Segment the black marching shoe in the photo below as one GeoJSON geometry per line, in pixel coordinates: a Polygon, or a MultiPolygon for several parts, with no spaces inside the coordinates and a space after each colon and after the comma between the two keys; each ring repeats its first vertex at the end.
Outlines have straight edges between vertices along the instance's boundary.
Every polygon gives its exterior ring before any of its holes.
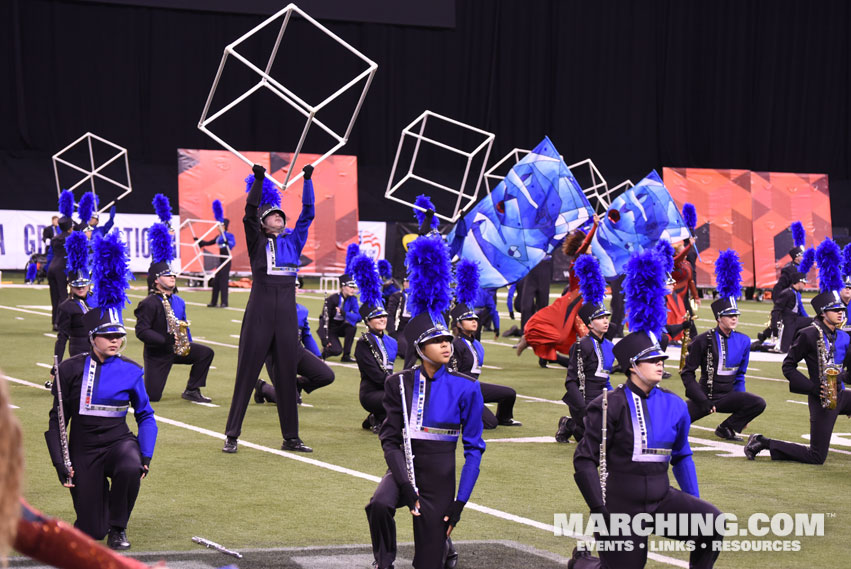
{"type": "Polygon", "coordinates": [[[769,448],[768,444],[764,437],[760,434],[751,434],[744,448],[744,455],[750,460],[754,460],[758,453],[769,448]]]}
{"type": "Polygon", "coordinates": [[[181,397],[186,400],[194,402],[205,403],[210,403],[212,399],[201,394],[200,389],[189,390],[187,389],[182,393],[181,397]]]}
{"type": "Polygon", "coordinates": [[[371,430],[375,426],[376,422],[374,414],[370,413],[367,417],[362,423],[362,428],[365,430],[371,430]]]}
{"type": "Polygon", "coordinates": [[[576,565],[577,561],[584,559],[589,560],[594,558],[589,551],[585,550],[579,550],[576,546],[571,555],[571,559],[568,561],[567,566],[568,569],[573,569],[576,565]]]}
{"type": "Polygon", "coordinates": [[[457,565],[459,555],[458,554],[453,545],[451,538],[447,538],[446,543],[446,556],[445,560],[444,569],[455,569],[457,565]]]}
{"type": "Polygon", "coordinates": [[[314,452],[312,448],[307,446],[302,442],[300,438],[291,438],[289,439],[285,439],[281,447],[282,450],[298,452],[310,453],[314,452]]]}
{"type": "Polygon", "coordinates": [[[107,544],[110,549],[119,551],[130,549],[131,545],[127,538],[126,533],[124,528],[110,528],[107,535],[107,544]]]}
{"type": "Polygon", "coordinates": [[[226,441],[222,449],[222,452],[228,453],[232,454],[237,452],[238,443],[238,439],[234,437],[227,437],[226,441]]]}
{"type": "Polygon", "coordinates": [[[672,375],[670,372],[664,371],[662,377],[662,379],[668,379],[672,377],[672,375]]]}
{"type": "Polygon", "coordinates": [[[557,431],[555,437],[557,443],[568,443],[573,430],[574,421],[570,417],[564,416],[560,418],[557,431]]]}
{"type": "Polygon", "coordinates": [[[218,306],[214,303],[210,303],[205,306],[209,307],[214,307],[218,306]]]}
{"type": "Polygon", "coordinates": [[[222,308],[227,308],[228,306],[228,304],[227,303],[223,303],[219,306],[222,308]]]}
{"type": "Polygon", "coordinates": [[[499,426],[503,426],[518,427],[522,426],[522,422],[520,422],[512,418],[508,419],[499,421],[499,426]]]}
{"type": "Polygon", "coordinates": [[[744,439],[737,435],[735,431],[731,428],[723,425],[719,425],[715,431],[715,435],[723,439],[733,441],[741,441],[744,439]]]}
{"type": "Polygon", "coordinates": [[[346,354],[341,357],[341,362],[344,363],[352,363],[356,361],[350,356],[351,355],[346,354]]]}
{"type": "Polygon", "coordinates": [[[258,378],[255,388],[253,398],[256,403],[261,404],[266,402],[265,398],[262,392],[262,386],[266,383],[262,380],[258,378]]]}

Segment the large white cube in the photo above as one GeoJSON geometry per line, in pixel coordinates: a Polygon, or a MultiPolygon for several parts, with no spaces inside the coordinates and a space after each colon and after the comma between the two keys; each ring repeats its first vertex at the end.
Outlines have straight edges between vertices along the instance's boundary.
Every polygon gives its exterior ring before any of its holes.
{"type": "Polygon", "coordinates": [[[180,267],[177,277],[191,280],[201,278],[206,286],[209,280],[213,278],[224,266],[228,261],[232,260],[232,254],[229,248],[227,255],[213,254],[205,251],[198,246],[198,241],[204,241],[221,235],[220,225],[216,220],[184,219],[179,226],[176,233],[178,257],[180,261],[180,267]],[[207,269],[204,262],[205,257],[212,257],[218,259],[218,265],[212,270],[207,269]],[[185,236],[189,238],[189,241],[179,240],[185,236]]]}
{"type": "MultiPolygon", "coordinates": [[[[226,47],[220,65],[198,125],[199,129],[247,164],[252,165],[251,161],[227,142],[224,137],[211,132],[210,124],[261,89],[267,90],[306,119],[292,158],[292,163],[296,161],[306,140],[309,129],[314,125],[322,130],[335,141],[334,145],[311,164],[315,166],[336,152],[347,142],[377,68],[375,63],[293,4],[289,5],[266,20],[226,47]],[[298,53],[279,53],[279,49],[292,14],[297,14],[333,40],[343,49],[353,54],[364,63],[365,69],[346,82],[342,87],[326,96],[320,102],[310,103],[297,94],[298,85],[284,85],[269,74],[277,57],[290,58],[300,57],[298,53]],[[238,97],[211,115],[210,107],[229,57],[244,65],[257,76],[258,81],[238,97]],[[345,130],[338,132],[320,120],[319,115],[321,111],[347,91],[355,88],[362,83],[360,96],[345,130]],[[238,52],[237,48],[249,38],[272,26],[280,26],[274,46],[262,69],[238,52]]],[[[279,181],[268,172],[265,176],[279,187],[285,189],[303,176],[302,172],[292,175],[291,169],[286,169],[286,179],[279,181]]],[[[334,73],[333,69],[324,68],[322,74],[334,73]]]]}
{"type": "Polygon", "coordinates": [[[88,132],[52,156],[58,196],[65,188],[75,193],[75,201],[79,200],[76,194],[87,192],[97,193],[96,180],[101,181],[102,191],[104,182],[118,188],[118,195],[110,201],[101,200],[99,212],[103,212],[132,191],[127,150],[122,147],[94,134],[88,132]],[[112,168],[114,172],[124,172],[123,182],[106,175],[102,171],[117,162],[118,168],[112,168]],[[70,168],[76,175],[72,176],[68,173],[60,174],[60,165],[70,168]],[[86,156],[89,158],[81,163],[80,156],[86,156]],[[97,156],[109,156],[102,160],[97,156]],[[119,168],[123,159],[123,169],[119,168]]]}
{"type": "Polygon", "coordinates": [[[385,194],[386,198],[414,207],[414,196],[404,194],[405,186],[413,181],[455,196],[453,208],[440,207],[437,199],[435,215],[441,219],[453,223],[458,219],[463,211],[477,201],[480,186],[494,139],[493,134],[427,110],[410,124],[403,129],[385,194]],[[446,154],[447,158],[452,157],[458,162],[456,181],[451,185],[430,179],[426,173],[417,170],[419,159],[425,147],[446,154]],[[454,140],[440,140],[429,132],[447,124],[463,130],[470,140],[465,146],[454,140]],[[410,150],[410,157],[401,158],[406,150],[410,150]],[[407,162],[407,167],[403,166],[401,162],[407,162]]]}

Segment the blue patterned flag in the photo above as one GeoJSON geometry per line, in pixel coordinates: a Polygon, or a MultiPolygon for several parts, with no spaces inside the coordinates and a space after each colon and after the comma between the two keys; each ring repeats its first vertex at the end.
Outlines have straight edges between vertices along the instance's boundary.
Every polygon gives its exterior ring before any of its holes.
{"type": "Polygon", "coordinates": [[[535,149],[514,166],[505,178],[492,192],[473,207],[456,225],[447,237],[451,255],[477,262],[481,268],[480,285],[484,288],[496,288],[515,282],[524,276],[557,247],[569,232],[582,225],[593,216],[594,211],[577,182],[549,139],[545,138],[535,149]]]}
{"type": "Polygon", "coordinates": [[[685,222],[673,199],[655,169],[637,185],[629,189],[613,201],[605,217],[601,219],[592,241],[592,253],[599,261],[604,277],[611,277],[622,274],[631,254],[653,247],[661,238],[673,243],[689,238],[690,234],[685,222]]]}

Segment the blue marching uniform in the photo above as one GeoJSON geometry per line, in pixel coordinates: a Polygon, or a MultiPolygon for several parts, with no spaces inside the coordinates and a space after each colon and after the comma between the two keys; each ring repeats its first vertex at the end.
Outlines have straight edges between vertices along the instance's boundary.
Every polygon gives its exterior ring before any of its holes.
{"type": "MultiPolygon", "coordinates": [[[[138,495],[143,465],[148,465],[153,455],[157,436],[157,426],[144,384],[142,367],[122,355],[110,357],[103,362],[91,355],[81,354],[65,360],[60,364],[58,379],[61,383],[66,423],[70,423],[69,446],[71,462],[75,473],[71,492],[77,517],[74,526],[95,539],[102,539],[111,527],[125,528],[138,495]],[[130,406],[134,409],[139,435],[134,435],[127,426],[126,415],[130,406]]],[[[51,459],[63,482],[65,473],[59,434],[58,397],[55,384],[52,390],[54,402],[49,414],[49,428],[45,436],[51,459]]]]}
{"type": "Polygon", "coordinates": [[[718,413],[732,413],[719,427],[739,432],[750,422],[764,411],[766,404],[762,398],[745,390],[745,377],[748,367],[751,342],[749,337],[735,330],[726,335],[717,327],[697,335],[689,346],[686,360],[681,376],[688,399],[688,408],[692,423],[710,414],[713,406],[718,413]],[[696,372],[700,368],[700,379],[696,381],[696,372]]]}
{"type": "MultiPolygon", "coordinates": [[[[511,424],[513,417],[513,408],[516,401],[516,391],[509,387],[495,384],[491,384],[479,381],[484,403],[497,403],[497,414],[484,406],[482,418],[485,429],[492,429],[501,424],[511,424]]],[[[453,341],[454,351],[453,357],[454,361],[453,367],[459,372],[472,377],[478,381],[480,376],[485,356],[484,348],[479,340],[462,334],[453,341]]]]}
{"type": "MultiPolygon", "coordinates": [[[[602,426],[602,396],[596,398],[588,407],[585,419],[585,434],[574,454],[575,480],[591,511],[596,513],[655,514],[687,513],[720,515],[720,511],[711,504],[700,499],[696,473],[688,440],[690,419],[686,405],[677,395],[656,386],[647,394],[629,379],[608,395],[607,426],[607,469],[608,473],[606,499],[604,504],[598,472],[602,426]],[[669,486],[668,465],[673,465],[673,472],[680,489],[669,486]]],[[[632,547],[622,547],[615,551],[600,550],[600,559],[582,559],[575,564],[576,568],[601,567],[613,569],[643,568],[647,555],[647,536],[628,535],[611,538],[619,541],[632,541],[632,547]]],[[[675,539],[693,540],[696,545],[690,556],[690,568],[711,568],[720,551],[713,551],[712,542],[721,539],[720,535],[705,536],[667,535],[675,539]]],[[[610,538],[598,538],[601,542],[610,538]]]]}
{"type": "Polygon", "coordinates": [[[400,394],[400,378],[405,384],[405,405],[410,409],[408,430],[410,434],[421,515],[413,518],[415,547],[413,566],[418,569],[443,569],[447,527],[443,519],[455,500],[467,503],[478,477],[482,455],[485,450],[481,418],[483,402],[478,383],[465,376],[451,372],[442,365],[433,378],[427,377],[422,368],[409,369],[388,377],[385,383],[384,407],[387,417],[381,428],[380,439],[389,468],[366,508],[375,558],[379,567],[391,567],[396,557],[396,531],[394,519],[396,509],[404,505],[402,487],[410,484],[402,445],[403,403],[400,394]],[[455,457],[458,438],[463,440],[465,461],[455,497],[455,457]]]}
{"type": "Polygon", "coordinates": [[[562,399],[569,407],[571,418],[575,421],[571,431],[578,442],[584,435],[584,419],[588,405],[601,394],[604,389],[611,391],[610,376],[614,361],[614,356],[612,351],[613,345],[609,339],[598,337],[592,332],[577,341],[571,349],[565,384],[566,392],[562,399]]]}
{"type": "Polygon", "coordinates": [[[356,344],[355,349],[355,357],[361,377],[359,392],[359,401],[363,408],[374,416],[374,424],[379,425],[384,419],[386,415],[384,410],[383,401],[385,390],[385,380],[393,371],[394,364],[397,354],[397,343],[395,339],[385,333],[379,334],[370,331],[363,334],[356,344]]]}
{"type": "Polygon", "coordinates": [[[221,267],[213,278],[211,303],[207,306],[215,307],[221,293],[221,307],[228,307],[229,279],[232,262],[230,259],[226,260],[236,245],[235,238],[233,234],[226,231],[223,234],[213,239],[198,242],[198,247],[203,247],[215,244],[219,249],[219,264],[221,267]]]}
{"type": "Polygon", "coordinates": [[[299,345],[295,295],[296,278],[302,250],[307,240],[309,227],[315,215],[313,182],[304,180],[302,196],[302,208],[293,231],[276,236],[264,233],[258,213],[264,176],[257,176],[246,199],[245,214],[243,219],[253,283],[241,326],[236,379],[226,427],[226,436],[233,439],[239,438],[246,410],[266,355],[271,352],[275,371],[272,379],[278,402],[277,408],[282,433],[285,439],[298,438],[298,414],[296,381],[297,361],[293,356],[299,345]]]}
{"type": "Polygon", "coordinates": [[[359,304],[356,296],[352,295],[344,298],[342,293],[335,293],[326,298],[319,320],[318,333],[323,346],[322,356],[326,358],[342,354],[344,361],[350,360],[357,325],[360,321],[359,304]],[[339,337],[345,338],[343,344],[340,343],[339,337]]]}
{"type": "Polygon", "coordinates": [[[69,356],[73,356],[90,351],[90,344],[87,330],[82,320],[82,316],[90,310],[88,299],[77,297],[72,292],[72,296],[58,305],[56,324],[57,330],[57,337],[54,348],[54,354],[62,361],[67,343],[69,356]]]}

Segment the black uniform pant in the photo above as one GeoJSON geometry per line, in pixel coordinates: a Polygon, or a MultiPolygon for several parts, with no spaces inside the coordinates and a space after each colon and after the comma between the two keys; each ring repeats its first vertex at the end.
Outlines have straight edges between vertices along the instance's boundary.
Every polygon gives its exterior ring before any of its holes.
{"type": "Polygon", "coordinates": [[[804,317],[796,314],[796,315],[787,316],[783,318],[784,327],[783,328],[783,334],[781,338],[780,349],[783,353],[787,353],[793,342],[796,334],[801,329],[811,324],[813,319],[810,317],[804,317]]]}
{"type": "Polygon", "coordinates": [[[195,390],[205,386],[209,369],[214,357],[214,352],[211,348],[191,341],[189,355],[181,356],[174,354],[158,354],[152,353],[146,348],[143,353],[144,363],[144,377],[146,390],[151,401],[155,402],[160,400],[171,369],[174,364],[192,365],[186,387],[187,391],[195,390]]]}
{"type": "Polygon", "coordinates": [[[210,304],[212,305],[216,305],[221,292],[221,306],[228,306],[229,278],[231,266],[231,262],[229,260],[216,274],[213,278],[212,287],[212,298],[210,304]]]}
{"type": "Polygon", "coordinates": [[[96,540],[103,539],[111,526],[126,528],[139,491],[142,469],[140,449],[136,437],[128,432],[126,436],[109,443],[97,443],[93,441],[88,444],[71,444],[70,455],[75,473],[73,480],[74,487],[70,489],[77,518],[74,526],[96,540]]]}
{"type": "Polygon", "coordinates": [[[297,352],[299,344],[295,296],[295,279],[289,282],[266,284],[255,280],[246,308],[241,327],[236,379],[225,432],[228,437],[238,438],[241,432],[242,422],[266,356],[271,353],[274,364],[274,373],[271,377],[278,403],[277,408],[282,434],[285,439],[298,437],[298,414],[296,378],[297,372],[297,352]]]}
{"type": "Polygon", "coordinates": [[[377,425],[386,418],[386,413],[383,406],[384,388],[371,381],[362,379],[360,384],[359,397],[360,403],[365,410],[375,416],[377,425]]]}
{"type": "Polygon", "coordinates": [[[808,400],[810,415],[810,446],[775,440],[770,440],[769,447],[772,460],[788,460],[811,464],[823,464],[827,458],[830,440],[836,419],[839,414],[851,414],[851,395],[846,389],[838,393],[837,408],[833,410],[824,409],[821,405],[820,397],[815,395],[809,395],[808,400]]]}
{"type": "MultiPolygon", "coordinates": [[[[302,347],[297,366],[297,390],[308,393],[331,384],[335,378],[335,374],[326,363],[306,349],[302,347]]],[[[266,400],[273,403],[277,403],[277,396],[273,386],[265,382],[260,389],[266,400]]],[[[266,368],[270,378],[275,376],[274,363],[270,354],[266,360],[266,368]]]]}
{"type": "MultiPolygon", "coordinates": [[[[764,399],[752,393],[736,391],[732,391],[712,401],[717,413],[733,413],[719,425],[728,427],[737,432],[742,432],[748,423],[761,414],[767,405],[764,399]]],[[[709,411],[703,411],[701,406],[688,399],[687,404],[690,417],[692,423],[710,414],[709,411]]]]}
{"type": "Polygon", "coordinates": [[[52,310],[52,325],[55,326],[58,306],[68,295],[68,286],[67,277],[64,270],[64,266],[52,262],[48,269],[47,274],[52,310]]]}
{"type": "Polygon", "coordinates": [[[523,288],[521,294],[521,330],[525,330],[525,324],[536,312],[549,304],[549,294],[552,277],[552,260],[546,260],[540,262],[536,267],[531,270],[523,280],[523,288]]]}
{"type": "Polygon", "coordinates": [[[610,325],[606,335],[609,340],[618,337],[623,337],[623,322],[625,314],[625,302],[622,290],[623,281],[626,275],[622,275],[614,278],[607,279],[607,283],[611,286],[612,299],[611,300],[611,308],[610,325]]]}
{"type": "Polygon", "coordinates": [[[330,322],[327,328],[327,333],[324,326],[320,326],[319,335],[323,349],[322,353],[323,357],[336,356],[342,354],[347,357],[351,357],[351,352],[357,327],[347,322],[336,325],[330,322]],[[344,343],[341,347],[339,337],[344,337],[344,343]]]}
{"type": "Polygon", "coordinates": [[[485,429],[494,429],[499,423],[510,421],[513,417],[513,408],[516,401],[516,391],[510,387],[499,385],[479,382],[482,393],[483,399],[485,403],[497,403],[497,412],[495,415],[491,410],[486,407],[483,408],[482,417],[485,429]]]}
{"type": "MultiPolygon", "coordinates": [[[[433,452],[422,445],[416,445],[414,450],[416,479],[419,492],[420,516],[412,516],[406,508],[403,515],[412,517],[415,546],[413,567],[417,569],[443,569],[446,555],[446,534],[447,526],[443,519],[448,513],[454,499],[455,487],[455,453],[446,451],[445,443],[441,443],[443,449],[433,452]]],[[[399,488],[389,470],[382,479],[366,508],[374,556],[379,568],[389,567],[394,563],[397,551],[395,517],[396,509],[405,506],[401,501],[399,488]]]]}

